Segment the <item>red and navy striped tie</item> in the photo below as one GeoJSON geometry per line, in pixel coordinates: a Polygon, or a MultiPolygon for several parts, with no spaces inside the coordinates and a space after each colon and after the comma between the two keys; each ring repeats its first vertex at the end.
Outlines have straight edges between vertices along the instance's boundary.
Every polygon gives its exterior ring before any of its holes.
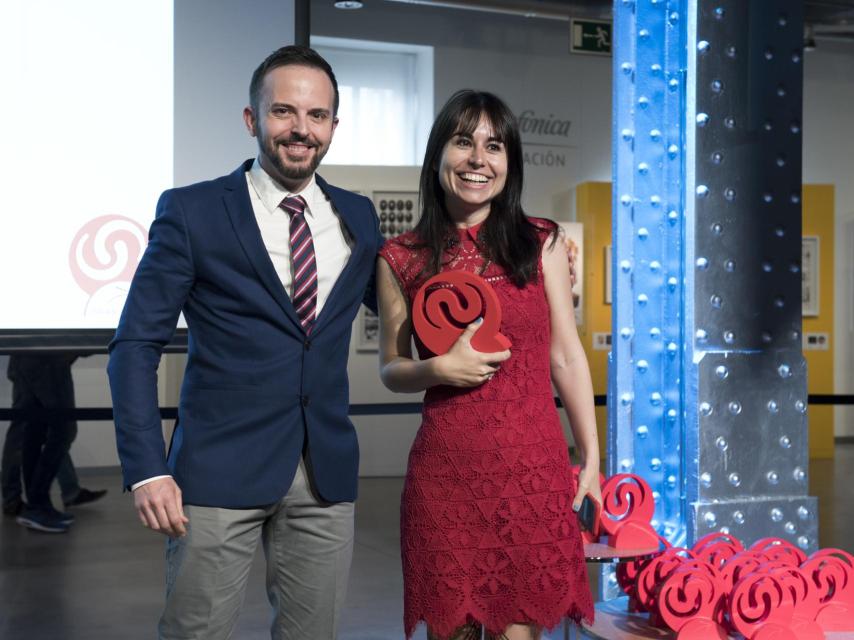
{"type": "Polygon", "coordinates": [[[311,232],[306,222],[304,214],[306,202],[300,195],[284,198],[280,205],[290,217],[290,248],[293,273],[293,290],[292,301],[301,324],[306,333],[310,332],[315,319],[317,300],[317,272],[315,254],[311,232]]]}

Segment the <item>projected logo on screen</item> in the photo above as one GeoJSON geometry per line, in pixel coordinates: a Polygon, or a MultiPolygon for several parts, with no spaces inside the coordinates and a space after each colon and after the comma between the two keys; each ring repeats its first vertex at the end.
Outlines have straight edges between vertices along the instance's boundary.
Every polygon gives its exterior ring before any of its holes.
{"type": "Polygon", "coordinates": [[[71,245],[69,256],[70,271],[78,286],[89,295],[84,314],[88,317],[117,316],[125,301],[131,280],[138,265],[148,240],[146,230],[134,220],[120,215],[105,215],[90,220],[77,233],[71,245]]]}

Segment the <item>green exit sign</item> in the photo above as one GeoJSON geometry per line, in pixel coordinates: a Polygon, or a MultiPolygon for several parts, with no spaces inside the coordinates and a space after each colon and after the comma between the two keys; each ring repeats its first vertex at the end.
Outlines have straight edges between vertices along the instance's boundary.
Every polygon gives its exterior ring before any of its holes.
{"type": "Polygon", "coordinates": [[[612,23],[608,21],[592,20],[573,20],[571,22],[571,52],[578,53],[610,56],[612,51],[612,23]]]}

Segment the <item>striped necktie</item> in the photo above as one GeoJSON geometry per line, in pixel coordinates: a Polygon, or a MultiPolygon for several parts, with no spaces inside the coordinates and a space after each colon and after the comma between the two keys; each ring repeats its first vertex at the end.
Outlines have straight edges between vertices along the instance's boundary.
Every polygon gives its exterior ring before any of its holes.
{"type": "Polygon", "coordinates": [[[290,217],[290,251],[293,273],[293,290],[292,301],[301,324],[306,333],[310,332],[315,319],[317,299],[317,271],[314,247],[311,232],[306,222],[304,214],[306,202],[301,195],[284,198],[280,205],[290,217]]]}

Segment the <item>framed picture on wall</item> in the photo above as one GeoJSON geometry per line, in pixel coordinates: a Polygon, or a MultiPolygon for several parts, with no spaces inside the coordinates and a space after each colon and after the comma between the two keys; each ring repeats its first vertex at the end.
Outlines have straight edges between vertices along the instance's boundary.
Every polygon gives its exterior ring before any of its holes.
{"type": "Polygon", "coordinates": [[[606,245],[604,248],[604,300],[605,304],[612,304],[612,245],[606,245]]]}
{"type": "Polygon", "coordinates": [[[572,289],[573,305],[574,303],[576,325],[580,327],[583,323],[584,264],[583,241],[583,224],[575,222],[558,222],[563,232],[561,236],[565,244],[568,253],[574,254],[575,258],[575,272],[577,277],[576,282],[572,289]]]}
{"type": "Polygon", "coordinates": [[[802,315],[814,317],[819,315],[819,269],[820,241],[818,236],[802,236],[802,260],[801,264],[802,284],[802,315]]]}
{"type": "Polygon", "coordinates": [[[361,306],[356,322],[357,326],[356,347],[356,351],[361,352],[377,352],[379,344],[379,320],[377,314],[371,311],[364,306],[361,306]]]}

